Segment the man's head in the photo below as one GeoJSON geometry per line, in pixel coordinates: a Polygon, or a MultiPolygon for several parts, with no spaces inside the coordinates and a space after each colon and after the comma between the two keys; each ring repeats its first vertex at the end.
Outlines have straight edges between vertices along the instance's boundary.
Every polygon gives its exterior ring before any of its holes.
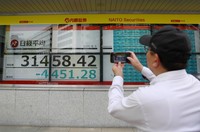
{"type": "Polygon", "coordinates": [[[174,27],[170,26],[165,26],[159,30],[154,34],[152,36],[150,35],[145,35],[140,38],[140,43],[144,45],[149,47],[151,52],[157,53],[160,60],[160,61],[164,68],[168,71],[183,69],[185,69],[187,64],[187,62],[190,56],[191,47],[189,39],[186,33],[174,27]]]}

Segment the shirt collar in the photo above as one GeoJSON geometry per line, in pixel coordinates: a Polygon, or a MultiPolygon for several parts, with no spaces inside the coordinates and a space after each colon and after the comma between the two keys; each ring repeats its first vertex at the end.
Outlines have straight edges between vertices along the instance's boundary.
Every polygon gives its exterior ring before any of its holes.
{"type": "Polygon", "coordinates": [[[158,82],[169,80],[174,80],[186,77],[187,75],[187,73],[185,69],[181,69],[183,70],[178,70],[165,72],[161,74],[160,74],[153,79],[150,83],[151,85],[154,84],[158,82]]]}

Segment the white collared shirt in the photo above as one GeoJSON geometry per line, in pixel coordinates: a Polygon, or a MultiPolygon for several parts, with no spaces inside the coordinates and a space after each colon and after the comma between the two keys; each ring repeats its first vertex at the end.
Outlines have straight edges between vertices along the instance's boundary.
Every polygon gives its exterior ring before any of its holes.
{"type": "Polygon", "coordinates": [[[139,88],[130,95],[124,98],[123,78],[119,76],[115,76],[113,80],[112,84],[109,90],[109,101],[108,110],[111,115],[119,119],[127,122],[131,124],[139,130],[137,131],[160,132],[200,132],[200,82],[196,78],[191,75],[187,74],[185,70],[179,70],[167,72],[161,74],[156,77],[148,68],[144,67],[141,73],[151,81],[149,86],[139,88]]]}

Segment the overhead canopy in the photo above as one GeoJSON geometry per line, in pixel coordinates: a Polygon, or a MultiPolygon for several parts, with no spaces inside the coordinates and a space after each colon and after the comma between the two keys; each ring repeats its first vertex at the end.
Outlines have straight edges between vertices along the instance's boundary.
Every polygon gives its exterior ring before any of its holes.
{"type": "Polygon", "coordinates": [[[113,14],[133,14],[187,14],[200,14],[200,0],[0,0],[0,15],[34,15],[57,14],[113,14]]]}

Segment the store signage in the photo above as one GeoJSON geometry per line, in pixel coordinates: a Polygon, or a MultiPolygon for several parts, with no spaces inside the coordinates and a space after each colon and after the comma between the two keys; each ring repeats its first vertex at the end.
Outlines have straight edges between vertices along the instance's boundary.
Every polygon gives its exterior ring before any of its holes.
{"type": "Polygon", "coordinates": [[[135,24],[133,23],[140,24],[168,24],[176,24],[177,22],[181,24],[196,24],[200,23],[200,15],[198,14],[68,14],[66,15],[43,15],[23,16],[0,16],[0,25],[24,24],[75,24],[119,24],[117,23],[124,24],[135,24]]]}

